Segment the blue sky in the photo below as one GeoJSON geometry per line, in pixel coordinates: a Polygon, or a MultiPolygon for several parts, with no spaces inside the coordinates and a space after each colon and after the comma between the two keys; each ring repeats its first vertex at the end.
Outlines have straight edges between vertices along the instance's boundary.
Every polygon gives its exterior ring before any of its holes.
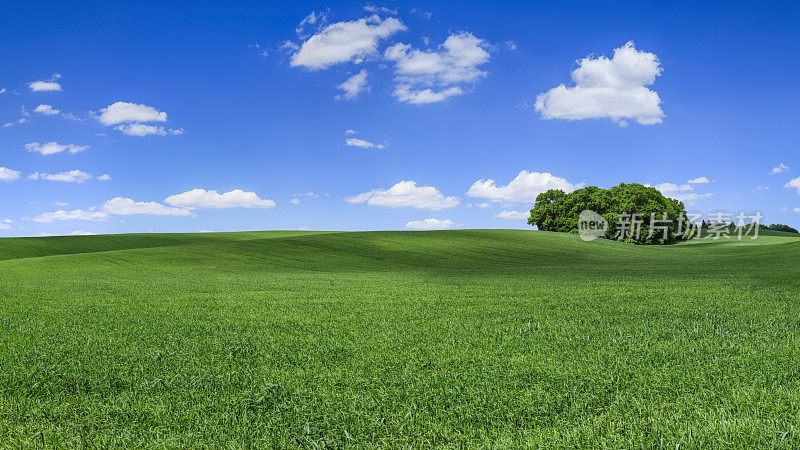
{"type": "Polygon", "coordinates": [[[90,233],[223,231],[306,228],[325,230],[436,228],[529,228],[522,217],[541,190],[636,182],[658,186],[666,195],[683,199],[692,211],[761,211],[767,221],[800,225],[800,158],[795,111],[800,89],[791,77],[798,72],[798,3],[662,2],[569,3],[493,2],[298,2],[226,3],[35,4],[16,3],[0,15],[0,125],[0,236],[90,233]]]}

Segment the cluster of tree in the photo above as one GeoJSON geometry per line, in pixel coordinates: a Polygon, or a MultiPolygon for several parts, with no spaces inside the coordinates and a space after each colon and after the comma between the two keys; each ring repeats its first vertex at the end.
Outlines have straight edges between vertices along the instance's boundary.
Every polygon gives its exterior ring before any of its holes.
{"type": "Polygon", "coordinates": [[[686,238],[685,229],[689,224],[683,203],[677,200],[668,198],[656,189],[638,184],[623,184],[607,189],[592,186],[580,189],[568,194],[561,190],[550,190],[539,195],[527,223],[537,226],[538,230],[564,232],[578,232],[581,211],[590,210],[601,215],[607,223],[607,228],[603,237],[610,239],[620,239],[630,242],[642,244],[663,244],[672,243],[686,238]],[[636,233],[621,228],[632,214],[637,218],[636,233]]]}
{"type": "MultiPolygon", "coordinates": [[[[798,233],[798,230],[790,226],[783,224],[774,224],[766,225],[760,224],[759,229],[785,232],[794,233],[798,233]]],[[[701,228],[704,230],[711,228],[723,228],[734,229],[738,228],[737,225],[732,222],[706,222],[704,219],[701,224],[701,228]]]]}
{"type": "Polygon", "coordinates": [[[761,226],[765,229],[776,231],[795,233],[798,233],[798,230],[794,228],[787,225],[781,224],[770,224],[772,225],[761,226]]]}

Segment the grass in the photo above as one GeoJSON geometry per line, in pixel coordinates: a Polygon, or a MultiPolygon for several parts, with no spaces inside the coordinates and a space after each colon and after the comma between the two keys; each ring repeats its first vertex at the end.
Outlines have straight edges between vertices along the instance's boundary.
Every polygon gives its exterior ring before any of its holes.
{"type": "Polygon", "coordinates": [[[457,231],[332,233],[273,232],[9,238],[0,240],[0,443],[14,447],[433,447],[664,447],[800,447],[800,235],[769,233],[754,241],[706,241],[659,247],[636,246],[603,240],[586,243],[571,235],[532,231],[464,230],[457,231]]]}

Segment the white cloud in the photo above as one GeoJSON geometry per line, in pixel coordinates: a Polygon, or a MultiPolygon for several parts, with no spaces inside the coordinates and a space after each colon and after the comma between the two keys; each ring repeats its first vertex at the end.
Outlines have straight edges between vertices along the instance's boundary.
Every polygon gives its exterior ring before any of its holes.
{"type": "Polygon", "coordinates": [[[46,115],[55,115],[60,113],[61,111],[57,109],[54,109],[51,105],[45,104],[39,104],[34,110],[34,112],[46,115]]]}
{"type": "Polygon", "coordinates": [[[97,176],[97,180],[102,181],[108,181],[112,179],[110,175],[106,174],[103,174],[98,177],[97,176]]]}
{"type": "Polygon", "coordinates": [[[89,221],[105,221],[109,219],[109,214],[100,211],[77,209],[78,210],[69,211],[61,210],[54,212],[48,212],[42,213],[35,217],[31,218],[25,218],[26,220],[30,220],[41,223],[49,223],[55,221],[82,220],[89,221]]]}
{"type": "Polygon", "coordinates": [[[18,180],[21,176],[21,172],[17,171],[4,167],[0,166],[0,181],[9,182],[18,180]]]}
{"type": "Polygon", "coordinates": [[[782,163],[772,169],[772,173],[780,173],[789,170],[789,167],[782,163]]]}
{"type": "Polygon", "coordinates": [[[401,21],[395,18],[380,19],[378,15],[351,21],[334,23],[327,26],[304,42],[298,51],[291,58],[290,65],[305,67],[310,70],[324,69],[332,65],[352,61],[359,63],[369,56],[376,54],[379,40],[386,38],[393,34],[406,28],[401,21]]]}
{"type": "Polygon", "coordinates": [[[121,215],[143,214],[152,215],[170,215],[183,216],[190,215],[193,213],[187,209],[171,207],[155,202],[136,202],[129,198],[117,197],[105,202],[102,208],[103,212],[108,214],[121,215]]]}
{"type": "Polygon", "coordinates": [[[70,235],[77,236],[81,236],[96,235],[96,233],[92,232],[79,230],[75,230],[70,233],[70,235]]]}
{"type": "Polygon", "coordinates": [[[246,208],[272,208],[276,206],[273,200],[260,198],[255,192],[246,192],[240,189],[237,189],[226,193],[220,194],[215,190],[193,189],[193,190],[171,196],[165,199],[165,203],[175,206],[192,210],[197,209],[218,209],[239,207],[246,208]]]}
{"type": "Polygon", "coordinates": [[[567,192],[571,192],[583,186],[583,184],[573,184],[562,178],[554,176],[549,173],[530,172],[523,170],[506,186],[497,186],[494,179],[481,179],[477,181],[468,189],[467,196],[488,199],[495,202],[534,202],[539,194],[551,189],[559,189],[567,192]]]}
{"type": "Polygon", "coordinates": [[[300,203],[300,200],[298,198],[294,198],[291,200],[291,204],[295,204],[295,205],[300,203]]]}
{"type": "Polygon", "coordinates": [[[2,88],[1,90],[0,88],[0,94],[2,94],[6,92],[6,88],[2,88]]]}
{"type": "Polygon", "coordinates": [[[679,185],[672,183],[663,183],[653,186],[665,196],[671,198],[681,201],[688,205],[694,205],[697,201],[709,198],[715,195],[714,193],[700,193],[694,192],[694,187],[690,184],[679,185]]]}
{"type": "Polygon", "coordinates": [[[386,146],[386,144],[375,144],[371,142],[362,139],[354,138],[347,138],[345,142],[347,146],[358,147],[364,149],[369,149],[373,148],[380,149],[384,149],[386,146]]]}
{"type": "Polygon", "coordinates": [[[495,215],[496,218],[517,220],[522,219],[526,219],[530,216],[530,212],[526,211],[515,211],[511,210],[507,211],[505,210],[495,215]]]}
{"type": "Polygon", "coordinates": [[[799,213],[800,213],[800,207],[797,207],[793,209],[794,212],[799,213]]]}
{"type": "Polygon", "coordinates": [[[52,174],[36,172],[28,176],[29,179],[34,180],[40,180],[38,179],[62,182],[82,183],[93,178],[91,174],[85,172],[80,170],[74,170],[70,171],[66,171],[55,174],[52,174]]]}
{"type": "Polygon", "coordinates": [[[360,92],[369,91],[369,87],[367,85],[367,73],[366,69],[362,69],[360,72],[350,77],[345,81],[336,87],[344,91],[344,93],[335,97],[338,99],[351,100],[356,98],[360,92]]]}
{"type": "Polygon", "coordinates": [[[62,91],[62,88],[60,84],[54,81],[36,81],[28,83],[29,88],[34,92],[58,91],[62,91]]]}
{"type": "Polygon", "coordinates": [[[10,219],[6,219],[0,220],[0,230],[6,230],[11,229],[11,225],[10,225],[13,221],[10,219]]]}
{"type": "Polygon", "coordinates": [[[399,101],[419,105],[442,102],[451,97],[461,95],[465,92],[461,88],[456,86],[445,89],[439,91],[435,91],[429,88],[418,90],[413,90],[410,85],[401,84],[396,87],[393,94],[399,101]]]}
{"type": "Polygon", "coordinates": [[[484,202],[474,205],[479,208],[487,208],[493,206],[489,203],[487,202],[484,202]]]}
{"type": "Polygon", "coordinates": [[[378,189],[345,198],[345,201],[352,203],[365,203],[372,206],[385,206],[394,208],[399,207],[412,207],[418,209],[439,210],[453,207],[459,205],[459,199],[456,197],[446,197],[439,192],[437,188],[430,186],[417,186],[415,181],[402,181],[387,189],[378,189]]]}
{"type": "Polygon", "coordinates": [[[507,40],[505,43],[507,49],[511,51],[513,51],[517,50],[517,47],[514,41],[512,40],[507,40]]]}
{"type": "Polygon", "coordinates": [[[467,32],[450,35],[438,50],[424,51],[412,48],[411,45],[399,43],[391,46],[384,52],[384,58],[395,63],[395,90],[393,95],[400,101],[415,104],[422,104],[439,102],[466,92],[458,84],[473,83],[488,73],[477,68],[489,61],[488,43],[467,32]]]}
{"type": "Polygon", "coordinates": [[[67,202],[54,202],[55,205],[58,206],[64,207],[69,205],[69,203],[67,202]]]}
{"type": "Polygon", "coordinates": [[[59,153],[64,151],[68,151],[73,154],[83,151],[89,148],[89,146],[81,146],[70,144],[59,144],[56,142],[50,142],[42,144],[38,142],[33,142],[24,145],[26,149],[31,152],[38,152],[44,155],[49,155],[59,153]]]}
{"type": "MultiPolygon", "coordinates": [[[[800,193],[800,177],[799,177],[792,179],[783,186],[786,188],[796,188],[799,195],[800,193]]],[[[2,179],[1,176],[0,179],[2,179]]]]}
{"type": "Polygon", "coordinates": [[[97,119],[105,125],[108,126],[125,123],[138,122],[167,122],[167,113],[159,111],[150,106],[128,102],[118,101],[100,110],[100,114],[97,119]]]}
{"type": "Polygon", "coordinates": [[[712,182],[708,179],[709,178],[702,176],[704,177],[700,177],[692,179],[687,181],[688,184],[704,184],[712,182]]]}
{"type": "Polygon", "coordinates": [[[357,134],[357,131],[351,129],[347,129],[345,133],[347,135],[352,135],[357,134]]]}
{"type": "Polygon", "coordinates": [[[134,136],[141,136],[154,135],[165,136],[168,134],[177,135],[181,135],[184,133],[183,129],[168,129],[162,126],[151,125],[140,123],[133,123],[129,124],[122,124],[113,128],[127,135],[134,136]]]}
{"type": "Polygon", "coordinates": [[[631,41],[614,50],[614,56],[610,59],[604,56],[594,58],[590,56],[578,61],[579,67],[573,71],[571,77],[575,85],[568,87],[562,84],[538,96],[535,105],[536,110],[540,112],[545,119],[558,119],[577,120],[597,118],[609,118],[622,125],[627,125],[626,119],[634,120],[643,125],[661,123],[664,114],[660,107],[661,100],[656,92],[646,87],[653,84],[662,71],[658,58],[655,54],[637,50],[631,41]]]}
{"type": "Polygon", "coordinates": [[[406,223],[405,227],[410,229],[421,230],[430,230],[445,229],[450,228],[454,226],[454,222],[449,219],[442,220],[433,218],[429,218],[427,219],[410,221],[406,223]]]}

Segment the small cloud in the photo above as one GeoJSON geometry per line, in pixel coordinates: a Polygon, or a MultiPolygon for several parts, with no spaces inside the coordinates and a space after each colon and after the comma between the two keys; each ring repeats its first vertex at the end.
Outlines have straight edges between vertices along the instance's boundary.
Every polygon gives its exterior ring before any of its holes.
{"type": "Polygon", "coordinates": [[[357,131],[351,129],[347,129],[349,130],[346,130],[345,135],[352,135],[357,134],[357,131]]]}
{"type": "Polygon", "coordinates": [[[300,200],[298,198],[294,198],[291,200],[291,204],[295,204],[295,205],[300,203],[300,200]]]}
{"type": "Polygon", "coordinates": [[[793,188],[797,189],[798,194],[800,194],[800,177],[799,177],[792,179],[783,186],[786,188],[793,188]]]}
{"type": "Polygon", "coordinates": [[[387,189],[377,189],[346,198],[345,201],[351,203],[364,203],[371,206],[382,206],[394,208],[401,207],[410,207],[418,209],[438,210],[450,208],[458,205],[460,201],[457,197],[447,197],[440,193],[436,187],[430,186],[417,186],[415,181],[402,181],[387,189]]]}
{"type": "Polygon", "coordinates": [[[505,210],[495,215],[496,218],[517,220],[526,219],[530,216],[530,212],[524,211],[515,211],[511,210],[507,211],[505,210]]]}
{"type": "Polygon", "coordinates": [[[62,86],[58,83],[53,80],[60,78],[60,74],[58,77],[54,77],[49,81],[36,81],[27,83],[32,92],[45,92],[62,91],[62,86]]]}
{"type": "Polygon", "coordinates": [[[60,110],[56,109],[54,109],[51,105],[45,104],[39,104],[34,110],[34,112],[39,113],[45,115],[56,115],[60,113],[60,110]]]}
{"type": "Polygon", "coordinates": [[[112,179],[110,175],[106,174],[103,174],[98,177],[97,176],[97,180],[102,181],[108,181],[112,179]]]}
{"type": "Polygon", "coordinates": [[[704,184],[712,182],[708,179],[709,178],[702,176],[704,177],[700,177],[693,179],[687,181],[688,184],[704,184]]]}
{"type": "Polygon", "coordinates": [[[427,219],[410,221],[406,223],[405,227],[410,229],[419,230],[432,230],[452,228],[454,226],[454,222],[449,219],[442,220],[434,218],[429,218],[427,219]]]}
{"type": "Polygon", "coordinates": [[[81,146],[70,144],[59,144],[56,142],[50,142],[42,144],[38,142],[32,142],[24,145],[29,152],[37,152],[43,155],[49,155],[67,151],[73,154],[83,151],[89,148],[89,146],[81,146]]]}
{"type": "Polygon", "coordinates": [[[517,50],[517,47],[514,41],[512,40],[507,40],[505,43],[506,47],[509,51],[513,51],[517,50]]]}
{"type": "Polygon", "coordinates": [[[96,235],[96,233],[87,231],[79,230],[75,230],[70,233],[70,235],[77,236],[83,236],[96,235]]]}
{"type": "Polygon", "coordinates": [[[523,170],[506,186],[496,185],[494,179],[481,179],[477,181],[469,188],[467,195],[476,198],[482,198],[494,202],[516,203],[521,202],[534,202],[539,194],[552,189],[559,189],[568,193],[580,188],[584,185],[571,183],[565,179],[548,173],[530,172],[523,170]]]}
{"type": "Polygon", "coordinates": [[[4,167],[0,167],[0,181],[6,182],[10,182],[18,180],[21,176],[21,172],[4,167]]]}
{"type": "Polygon", "coordinates": [[[782,163],[775,167],[774,166],[771,172],[774,174],[777,173],[781,173],[789,170],[789,167],[782,163]]]}
{"type": "Polygon", "coordinates": [[[374,148],[379,149],[383,149],[389,144],[375,144],[369,141],[361,139],[355,138],[347,138],[345,142],[347,146],[358,147],[364,149],[370,149],[374,148]]]}
{"type": "Polygon", "coordinates": [[[363,69],[356,74],[352,76],[336,87],[344,91],[344,93],[336,96],[336,99],[352,100],[357,98],[359,93],[370,90],[369,86],[367,86],[367,73],[366,69],[363,69]]]}
{"type": "Polygon", "coordinates": [[[233,190],[229,192],[221,194],[214,190],[197,189],[170,196],[165,199],[165,203],[178,207],[185,208],[190,210],[201,209],[219,209],[240,207],[243,208],[272,208],[277,205],[273,200],[260,198],[255,192],[246,192],[240,189],[233,190]]]}
{"type": "Polygon", "coordinates": [[[40,180],[38,179],[53,181],[75,183],[79,184],[91,179],[92,179],[92,175],[80,170],[74,170],[70,171],[66,171],[54,174],[36,172],[28,176],[29,179],[34,180],[40,180]]]}

